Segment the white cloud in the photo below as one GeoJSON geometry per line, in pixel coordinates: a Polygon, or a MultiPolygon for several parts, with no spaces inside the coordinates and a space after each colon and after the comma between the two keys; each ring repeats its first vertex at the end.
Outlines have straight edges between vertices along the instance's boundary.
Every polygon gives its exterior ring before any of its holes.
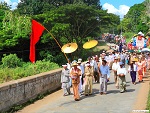
{"type": "Polygon", "coordinates": [[[0,2],[5,2],[9,5],[11,5],[11,8],[12,10],[17,8],[15,7],[17,6],[19,2],[22,2],[19,0],[18,1],[16,0],[16,2],[12,2],[12,0],[0,0],[0,2]]]}
{"type": "Polygon", "coordinates": [[[108,11],[108,13],[112,13],[120,16],[120,18],[123,18],[124,15],[126,15],[130,8],[130,7],[125,5],[121,5],[120,4],[119,9],[115,8],[112,4],[106,3],[103,5],[103,9],[107,9],[108,11]]]}

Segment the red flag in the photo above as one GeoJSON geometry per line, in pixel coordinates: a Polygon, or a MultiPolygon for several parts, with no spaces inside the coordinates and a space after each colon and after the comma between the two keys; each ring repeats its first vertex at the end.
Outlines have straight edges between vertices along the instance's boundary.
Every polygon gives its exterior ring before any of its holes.
{"type": "Polygon", "coordinates": [[[40,37],[42,34],[45,28],[45,27],[41,25],[41,24],[34,20],[32,20],[32,32],[30,38],[30,54],[29,58],[32,63],[36,62],[35,61],[35,46],[38,41],[39,41],[40,37]]]}

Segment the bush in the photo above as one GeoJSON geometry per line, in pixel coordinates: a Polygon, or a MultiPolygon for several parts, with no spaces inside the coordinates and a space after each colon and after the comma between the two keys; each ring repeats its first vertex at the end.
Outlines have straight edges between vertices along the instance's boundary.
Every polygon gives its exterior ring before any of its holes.
{"type": "Polygon", "coordinates": [[[0,66],[0,83],[7,82],[11,80],[14,80],[29,76],[30,76],[44,72],[59,68],[59,65],[55,63],[47,61],[38,61],[34,64],[33,64],[29,62],[25,63],[26,62],[21,62],[22,66],[22,67],[9,68],[10,66],[9,67],[5,65],[6,66],[2,66],[3,64],[0,66]]]}
{"type": "Polygon", "coordinates": [[[7,56],[5,54],[4,57],[2,59],[2,66],[4,67],[13,68],[17,67],[22,66],[22,61],[18,58],[16,54],[11,54],[7,56]]]}
{"type": "Polygon", "coordinates": [[[37,71],[39,73],[43,72],[54,69],[59,68],[58,64],[52,62],[46,61],[37,61],[33,67],[34,67],[34,71],[37,71]]]}
{"type": "Polygon", "coordinates": [[[132,32],[125,32],[127,33],[123,33],[123,36],[127,37],[126,38],[126,42],[129,42],[132,38],[134,35],[134,33],[132,32]]]}

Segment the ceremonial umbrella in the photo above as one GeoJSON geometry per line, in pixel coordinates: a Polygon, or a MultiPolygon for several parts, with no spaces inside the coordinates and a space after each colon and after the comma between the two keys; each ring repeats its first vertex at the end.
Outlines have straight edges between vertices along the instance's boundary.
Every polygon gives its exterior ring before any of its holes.
{"type": "Polygon", "coordinates": [[[87,42],[83,45],[84,50],[85,49],[89,49],[95,47],[98,43],[98,41],[96,40],[91,40],[87,42]]]}
{"type": "Polygon", "coordinates": [[[67,53],[71,53],[75,51],[77,51],[75,50],[79,47],[78,46],[76,43],[70,43],[66,44],[61,48],[62,52],[67,53]]]}
{"type": "Polygon", "coordinates": [[[144,48],[140,51],[143,52],[150,52],[150,49],[148,48],[144,48]]]}

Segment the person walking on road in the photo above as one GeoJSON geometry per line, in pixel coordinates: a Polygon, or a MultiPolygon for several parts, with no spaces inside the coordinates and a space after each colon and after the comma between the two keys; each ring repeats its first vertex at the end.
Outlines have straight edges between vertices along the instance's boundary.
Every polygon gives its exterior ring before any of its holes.
{"type": "Polygon", "coordinates": [[[86,81],[85,84],[85,96],[91,95],[92,94],[92,90],[93,80],[94,72],[93,68],[88,61],[85,66],[86,66],[85,69],[85,75],[84,73],[86,81]]]}
{"type": "Polygon", "coordinates": [[[75,60],[72,64],[72,66],[73,66],[71,70],[70,75],[72,79],[72,85],[73,89],[74,99],[75,101],[79,101],[80,98],[79,93],[79,85],[80,81],[81,71],[79,68],[77,68],[78,65],[76,61],[75,60]]]}
{"type": "Polygon", "coordinates": [[[80,82],[79,86],[79,90],[80,96],[82,94],[83,88],[83,79],[82,81],[84,74],[84,66],[80,63],[83,63],[81,61],[83,60],[79,59],[78,58],[78,62],[76,63],[78,63],[78,67],[81,71],[80,82]]]}
{"type": "Polygon", "coordinates": [[[70,78],[70,71],[67,67],[67,65],[62,65],[63,67],[63,69],[61,73],[61,81],[64,94],[62,95],[65,96],[70,95],[70,85],[69,84],[70,80],[69,76],[70,78]]]}
{"type": "Polygon", "coordinates": [[[143,80],[143,64],[140,56],[138,63],[137,61],[138,71],[138,76],[139,82],[142,82],[143,80]]]}
{"type": "Polygon", "coordinates": [[[123,62],[118,63],[120,64],[120,68],[117,70],[117,74],[119,77],[119,83],[120,89],[120,93],[122,93],[126,91],[126,77],[125,79],[126,73],[126,68],[122,67],[124,66],[123,62]]]}
{"type": "Polygon", "coordinates": [[[98,68],[98,64],[96,60],[96,57],[94,57],[93,70],[94,68],[94,76],[95,82],[99,83],[99,77],[98,68]]]}
{"type": "Polygon", "coordinates": [[[115,85],[117,89],[119,88],[118,83],[118,77],[117,72],[118,68],[120,68],[119,62],[118,61],[118,57],[115,57],[114,62],[112,65],[112,69],[114,73],[114,77],[115,85]]]}
{"type": "MultiPolygon", "coordinates": [[[[72,60],[68,59],[67,67],[71,72],[71,61],[72,60]]],[[[71,77],[69,77],[70,81],[69,82],[70,88],[72,85],[72,81],[71,77]]]]}
{"type": "Polygon", "coordinates": [[[100,67],[100,74],[99,72],[100,78],[100,94],[103,95],[101,94],[106,94],[107,92],[107,80],[109,80],[110,74],[109,66],[105,64],[107,64],[107,61],[106,60],[102,60],[102,65],[100,67]]]}
{"type": "Polygon", "coordinates": [[[137,62],[133,59],[132,63],[129,65],[128,72],[130,72],[130,75],[132,80],[132,84],[136,85],[136,79],[137,65],[134,63],[137,62]]]}

